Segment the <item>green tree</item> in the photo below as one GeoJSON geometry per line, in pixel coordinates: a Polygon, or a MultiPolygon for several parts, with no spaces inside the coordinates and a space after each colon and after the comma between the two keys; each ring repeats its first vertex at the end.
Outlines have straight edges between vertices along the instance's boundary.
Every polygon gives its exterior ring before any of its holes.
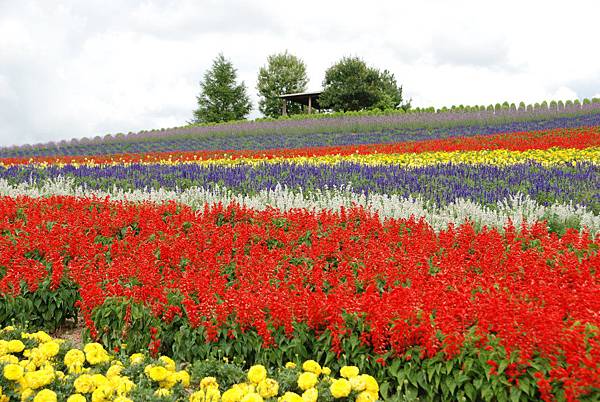
{"type": "Polygon", "coordinates": [[[252,107],[250,100],[246,92],[246,88],[244,82],[236,83],[237,71],[229,60],[225,59],[224,54],[219,54],[214,60],[211,69],[206,72],[200,84],[201,88],[201,94],[197,97],[198,107],[193,113],[194,117],[193,123],[199,123],[220,122],[243,119],[250,111],[252,107]]]}
{"type": "Polygon", "coordinates": [[[398,86],[394,75],[387,70],[381,72],[374,68],[367,66],[363,60],[357,57],[344,57],[326,71],[323,84],[324,90],[319,99],[320,106],[337,111],[353,111],[378,108],[385,109],[409,108],[410,104],[402,105],[402,87],[398,86]]]}
{"type": "MultiPolygon", "coordinates": [[[[281,113],[282,101],[278,96],[282,94],[296,93],[305,91],[308,81],[306,71],[306,67],[303,61],[295,56],[290,54],[286,52],[268,56],[267,65],[260,68],[258,75],[257,86],[258,93],[260,97],[259,104],[259,110],[264,116],[277,118],[281,113]]],[[[297,114],[303,112],[300,104],[292,103],[287,106],[287,114],[297,114]]]]}
{"type": "Polygon", "coordinates": [[[402,86],[398,86],[398,85],[393,73],[392,73],[387,70],[380,73],[380,98],[374,107],[382,110],[403,108],[406,112],[410,107],[410,102],[403,104],[402,101],[402,86]]]}

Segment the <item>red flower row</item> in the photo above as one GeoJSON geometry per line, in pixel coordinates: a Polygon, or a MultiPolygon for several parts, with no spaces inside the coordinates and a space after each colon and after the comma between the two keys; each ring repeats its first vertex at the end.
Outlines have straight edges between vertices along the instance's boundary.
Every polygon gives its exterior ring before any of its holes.
{"type": "MultiPolygon", "coordinates": [[[[166,160],[186,161],[220,159],[225,158],[237,159],[244,158],[261,159],[321,156],[337,154],[341,155],[383,153],[412,153],[442,151],[474,151],[486,149],[504,149],[516,151],[523,151],[531,149],[546,149],[554,147],[583,149],[589,147],[600,146],[600,127],[588,127],[587,128],[559,129],[544,131],[522,132],[491,135],[484,135],[469,137],[452,138],[385,144],[378,144],[335,146],[291,149],[255,150],[205,150],[178,152],[158,152],[139,154],[121,154],[89,156],[41,157],[32,158],[34,162],[43,163],[84,163],[92,160],[96,163],[121,163],[156,162],[166,160]]],[[[0,163],[9,164],[26,164],[32,162],[31,158],[0,158],[0,163]]]]}
{"type": "Polygon", "coordinates": [[[555,361],[554,375],[576,394],[586,387],[600,384],[600,346],[598,342],[600,321],[600,237],[592,238],[589,234],[570,231],[560,238],[540,223],[517,229],[508,224],[504,232],[485,229],[478,232],[468,223],[437,233],[424,221],[387,219],[383,223],[377,216],[356,207],[339,213],[296,210],[284,213],[274,210],[258,211],[235,207],[208,206],[200,214],[182,205],[133,204],[66,197],[4,199],[0,200],[0,266],[6,270],[0,282],[0,293],[17,294],[22,282],[33,292],[41,279],[51,277],[54,288],[66,278],[80,285],[81,308],[85,318],[109,297],[122,296],[149,305],[157,316],[169,319],[176,315],[186,317],[193,326],[205,326],[210,338],[230,322],[258,332],[268,347],[272,344],[270,328],[284,328],[292,335],[294,322],[304,322],[317,332],[329,329],[334,335],[333,348],[339,348],[338,340],[353,329],[346,327],[342,314],[354,314],[365,319],[366,327],[360,338],[378,353],[391,351],[399,355],[412,346],[420,346],[428,357],[440,352],[455,356],[469,331],[478,333],[483,347],[491,336],[499,339],[508,352],[518,352],[522,363],[539,354],[555,361]],[[176,291],[183,295],[183,310],[168,305],[167,293],[176,291]]]}

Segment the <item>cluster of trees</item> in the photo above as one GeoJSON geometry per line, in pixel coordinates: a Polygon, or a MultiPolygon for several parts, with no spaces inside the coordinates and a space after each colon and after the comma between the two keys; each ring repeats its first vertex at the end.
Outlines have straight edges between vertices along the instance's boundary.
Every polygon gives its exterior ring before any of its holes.
{"type": "MultiPolygon", "coordinates": [[[[378,109],[382,110],[401,109],[408,110],[411,102],[403,103],[402,86],[398,86],[394,74],[386,70],[381,71],[368,65],[359,57],[344,57],[326,71],[319,103],[322,108],[338,112],[378,109]]],[[[197,99],[198,107],[194,112],[192,123],[209,123],[244,119],[253,108],[244,82],[237,83],[237,72],[230,60],[219,54],[200,82],[201,91],[197,99]]],[[[268,56],[267,64],[259,69],[257,84],[259,99],[258,109],[266,117],[278,118],[281,114],[282,102],[279,95],[306,91],[308,81],[306,66],[302,60],[287,52],[268,56]]],[[[302,105],[290,102],[286,107],[288,115],[303,113],[302,105]]]]}

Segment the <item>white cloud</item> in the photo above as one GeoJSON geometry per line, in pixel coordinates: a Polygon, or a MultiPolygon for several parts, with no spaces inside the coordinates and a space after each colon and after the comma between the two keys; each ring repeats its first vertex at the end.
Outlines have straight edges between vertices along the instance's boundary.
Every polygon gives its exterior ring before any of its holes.
{"type": "Polygon", "coordinates": [[[358,55],[374,66],[392,70],[415,105],[487,104],[505,101],[513,102],[600,96],[600,52],[596,51],[596,16],[600,11],[600,4],[591,0],[574,1],[570,3],[508,0],[491,7],[489,2],[432,0],[417,2],[381,1],[366,5],[363,1],[307,1],[293,4],[274,0],[255,2],[240,0],[160,0],[93,0],[85,1],[5,0],[0,3],[0,145],[33,143],[181,125],[190,119],[199,88],[198,83],[216,55],[221,51],[233,62],[256,104],[256,74],[268,55],[287,49],[307,62],[311,90],[320,88],[325,69],[343,56],[358,55]]]}

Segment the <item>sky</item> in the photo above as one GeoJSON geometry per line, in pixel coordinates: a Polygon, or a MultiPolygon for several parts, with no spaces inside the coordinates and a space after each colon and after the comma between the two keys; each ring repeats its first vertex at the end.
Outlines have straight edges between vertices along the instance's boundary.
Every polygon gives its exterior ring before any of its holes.
{"type": "Polygon", "coordinates": [[[484,1],[438,0],[402,1],[294,1],[269,0],[253,1],[231,0],[84,0],[61,1],[43,0],[0,0],[0,146],[40,143],[185,125],[192,117],[202,77],[220,51],[235,65],[240,80],[245,82],[254,105],[250,118],[261,117],[257,109],[256,78],[268,55],[286,51],[304,60],[310,80],[308,90],[320,90],[325,70],[344,56],[360,56],[368,65],[393,72],[414,106],[448,106],[462,104],[488,104],[500,102],[535,102],[600,97],[600,53],[597,39],[600,4],[597,0],[549,1],[524,0],[484,1]]]}

